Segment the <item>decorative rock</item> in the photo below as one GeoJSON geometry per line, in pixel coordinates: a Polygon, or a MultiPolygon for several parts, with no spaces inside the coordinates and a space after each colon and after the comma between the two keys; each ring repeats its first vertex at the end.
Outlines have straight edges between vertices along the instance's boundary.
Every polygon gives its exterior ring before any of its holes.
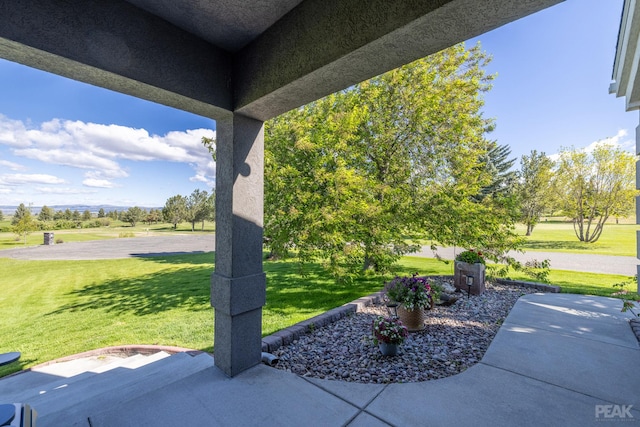
{"type": "Polygon", "coordinates": [[[450,307],[437,306],[428,312],[428,327],[423,331],[412,333],[402,345],[400,354],[392,358],[381,356],[378,346],[373,343],[371,325],[376,315],[387,315],[386,305],[373,305],[362,308],[355,314],[344,317],[321,328],[317,327],[290,344],[273,352],[280,360],[276,368],[309,377],[368,383],[412,382],[443,378],[462,372],[480,360],[516,300],[522,295],[539,291],[532,288],[492,284],[488,283],[486,291],[480,296],[463,297],[450,307]]]}

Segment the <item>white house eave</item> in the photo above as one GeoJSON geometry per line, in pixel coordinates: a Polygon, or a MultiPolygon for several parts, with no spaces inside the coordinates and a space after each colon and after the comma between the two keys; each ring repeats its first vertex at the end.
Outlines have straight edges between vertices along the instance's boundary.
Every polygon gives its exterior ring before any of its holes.
{"type": "Polygon", "coordinates": [[[613,80],[609,88],[609,93],[615,93],[617,97],[626,97],[626,111],[636,110],[640,108],[640,76],[638,75],[640,58],[640,8],[637,3],[637,0],[625,0],[621,21],[612,78],[613,80]]]}

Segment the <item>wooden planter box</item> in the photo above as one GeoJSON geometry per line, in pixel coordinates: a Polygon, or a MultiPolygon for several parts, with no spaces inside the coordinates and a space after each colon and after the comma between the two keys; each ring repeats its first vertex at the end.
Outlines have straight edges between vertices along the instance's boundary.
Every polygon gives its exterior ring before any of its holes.
{"type": "Polygon", "coordinates": [[[454,286],[462,292],[467,293],[469,289],[466,282],[466,276],[474,276],[473,285],[471,288],[470,293],[474,295],[480,295],[486,289],[485,284],[485,265],[481,263],[470,264],[462,261],[455,261],[454,268],[454,286]]]}

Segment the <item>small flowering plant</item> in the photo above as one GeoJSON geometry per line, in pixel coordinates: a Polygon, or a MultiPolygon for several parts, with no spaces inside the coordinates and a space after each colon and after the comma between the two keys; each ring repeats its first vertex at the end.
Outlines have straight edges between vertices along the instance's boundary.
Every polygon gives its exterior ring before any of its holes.
{"type": "Polygon", "coordinates": [[[466,250],[461,252],[456,256],[456,260],[467,263],[471,264],[478,263],[485,264],[485,260],[482,252],[473,250],[466,250]]]}
{"type": "MultiPolygon", "coordinates": [[[[634,301],[630,300],[624,300],[623,303],[623,307],[621,311],[624,312],[629,311],[634,315],[638,317],[640,317],[640,312],[636,313],[635,310],[639,308],[634,305],[634,301]]],[[[635,302],[636,303],[640,305],[640,300],[639,300],[635,302]]]]}
{"type": "Polygon", "coordinates": [[[397,344],[402,344],[409,334],[407,329],[398,318],[377,316],[373,323],[373,328],[374,344],[382,343],[397,344]]]}
{"type": "Polygon", "coordinates": [[[640,317],[640,299],[635,301],[634,302],[634,298],[638,296],[638,293],[633,293],[628,291],[625,287],[633,283],[637,284],[638,278],[636,274],[632,279],[619,283],[613,285],[614,288],[620,288],[620,290],[612,294],[612,296],[619,297],[623,299],[623,305],[622,312],[630,311],[635,317],[640,317]],[[638,305],[636,308],[636,303],[638,305]],[[636,309],[638,311],[636,314],[636,309]]]}
{"type": "Polygon", "coordinates": [[[425,278],[417,276],[417,272],[411,276],[396,277],[385,285],[384,292],[389,299],[403,305],[407,311],[412,311],[416,309],[427,309],[431,308],[433,299],[433,293],[431,287],[425,278]]]}

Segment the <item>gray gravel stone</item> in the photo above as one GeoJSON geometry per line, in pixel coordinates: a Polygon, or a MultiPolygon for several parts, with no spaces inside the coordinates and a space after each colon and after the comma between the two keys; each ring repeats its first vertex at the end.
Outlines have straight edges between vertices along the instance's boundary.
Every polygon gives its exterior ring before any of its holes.
{"type": "Polygon", "coordinates": [[[360,307],[357,313],[348,315],[335,322],[316,328],[311,332],[278,349],[273,353],[280,359],[277,368],[307,377],[365,383],[417,382],[447,377],[462,372],[481,360],[493,338],[519,296],[540,291],[531,288],[491,283],[487,283],[487,290],[481,295],[461,298],[450,307],[438,306],[428,313],[427,326],[423,331],[411,333],[400,349],[399,355],[391,357],[382,356],[373,341],[371,330],[372,322],[377,315],[388,315],[386,306],[380,303],[365,307],[360,307]]]}

